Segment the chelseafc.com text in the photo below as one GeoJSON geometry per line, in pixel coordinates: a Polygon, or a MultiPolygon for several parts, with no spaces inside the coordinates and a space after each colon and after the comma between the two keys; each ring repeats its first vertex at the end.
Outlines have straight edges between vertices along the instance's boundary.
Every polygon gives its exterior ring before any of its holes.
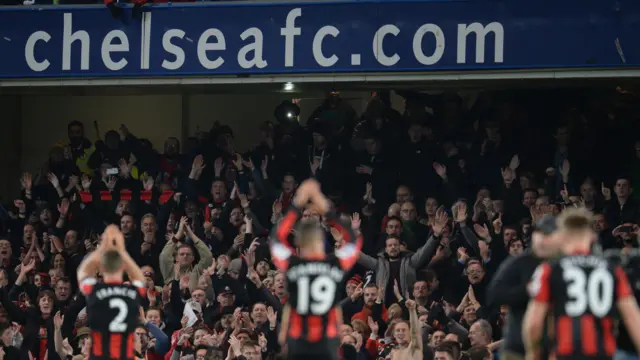
{"type": "Polygon", "coordinates": [[[264,31],[257,27],[249,27],[239,33],[232,34],[213,27],[200,32],[195,36],[181,29],[164,26],[153,26],[153,12],[145,13],[134,36],[116,28],[103,35],[91,34],[84,29],[73,26],[73,13],[63,13],[63,32],[39,30],[29,35],[24,46],[24,58],[29,69],[34,72],[52,70],[52,63],[59,64],[62,71],[89,70],[98,67],[114,72],[129,69],[175,71],[181,70],[189,57],[196,57],[203,70],[213,70],[230,66],[241,69],[293,68],[301,52],[311,50],[313,67],[330,68],[338,65],[355,68],[363,65],[363,58],[385,67],[392,67],[402,61],[402,57],[411,57],[424,66],[437,65],[446,52],[455,51],[456,64],[477,63],[504,63],[504,28],[500,22],[457,24],[456,34],[445,33],[438,25],[431,23],[422,24],[413,34],[411,43],[398,43],[401,30],[396,24],[386,24],[377,28],[370,38],[370,45],[354,44],[367,51],[360,53],[349,53],[349,49],[341,49],[340,53],[327,50],[329,42],[341,36],[341,30],[332,25],[323,26],[313,32],[301,26],[302,8],[293,8],[286,15],[284,26],[279,28],[279,35],[270,34],[269,40],[265,41],[264,31]],[[273,42],[277,40],[283,42],[284,48],[281,54],[274,54],[273,42]],[[475,41],[475,55],[467,57],[467,42],[475,41]],[[310,39],[310,32],[314,34],[311,43],[296,41],[304,33],[310,39]],[[493,54],[485,54],[488,41],[494,41],[493,54]],[[61,46],[54,51],[42,51],[42,47],[50,47],[53,43],[61,46]],[[426,51],[422,44],[428,40],[436,45],[426,51]],[[242,41],[241,46],[227,46],[230,42],[237,43],[238,38],[242,41]],[[389,49],[407,49],[400,53],[389,49]],[[162,41],[152,41],[160,35],[162,41]]]}

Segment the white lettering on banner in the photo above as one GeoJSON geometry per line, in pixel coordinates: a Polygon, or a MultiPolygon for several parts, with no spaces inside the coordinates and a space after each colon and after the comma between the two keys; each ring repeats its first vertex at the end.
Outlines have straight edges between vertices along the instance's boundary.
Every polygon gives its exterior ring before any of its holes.
{"type": "Polygon", "coordinates": [[[242,68],[247,69],[254,67],[263,68],[269,64],[263,58],[263,35],[261,30],[255,27],[253,27],[244,31],[240,36],[241,40],[245,40],[249,37],[253,37],[254,41],[253,43],[243,46],[238,53],[238,58],[237,56],[238,63],[242,68]],[[249,52],[254,52],[253,60],[247,60],[246,56],[249,52]]]}
{"type": "Polygon", "coordinates": [[[424,24],[414,34],[412,47],[414,55],[419,62],[424,65],[432,65],[437,63],[443,56],[445,48],[445,41],[444,34],[439,26],[432,24],[424,24]],[[434,52],[431,56],[426,56],[422,49],[422,40],[426,33],[430,33],[434,35],[436,40],[436,46],[434,52]]]}
{"type": "Polygon", "coordinates": [[[182,67],[185,61],[185,54],[183,50],[178,46],[173,44],[171,41],[172,38],[176,38],[183,39],[185,35],[185,32],[179,29],[169,29],[163,36],[162,41],[163,49],[170,54],[175,55],[175,60],[171,61],[164,59],[162,63],[162,67],[168,70],[176,70],[182,67]]]}
{"type": "Polygon", "coordinates": [[[325,57],[322,50],[322,44],[325,37],[329,35],[333,36],[334,38],[338,36],[340,32],[336,27],[332,26],[325,26],[318,30],[318,31],[314,37],[312,45],[313,54],[314,58],[319,65],[323,67],[329,67],[334,65],[338,61],[338,57],[334,54],[329,57],[325,57]]]}
{"type": "Polygon", "coordinates": [[[381,65],[388,66],[393,66],[400,60],[400,56],[396,53],[391,56],[387,56],[384,51],[383,45],[384,37],[389,34],[396,36],[400,33],[400,29],[396,26],[391,24],[381,26],[378,31],[374,34],[373,43],[373,53],[375,58],[381,65]]]}
{"type": "MultiPolygon", "coordinates": [[[[225,56],[229,56],[225,36],[222,30],[212,27],[199,34],[187,35],[183,29],[169,28],[155,36],[162,36],[162,49],[155,49],[155,57],[163,57],[161,65],[164,70],[175,71],[183,69],[188,56],[196,56],[201,67],[207,70],[217,69],[225,64],[225,56]],[[194,35],[199,37],[195,48],[184,45],[184,41],[194,42],[194,35]]],[[[91,64],[91,36],[86,30],[73,28],[73,13],[63,13],[62,34],[38,30],[29,35],[24,45],[24,58],[27,65],[33,72],[51,71],[52,51],[47,52],[36,59],[36,48],[43,43],[51,43],[56,36],[62,47],[61,59],[57,59],[61,64],[61,68],[56,70],[69,71],[73,68],[87,71],[98,64],[91,64]]],[[[152,13],[143,13],[140,25],[140,43],[131,42],[126,31],[111,28],[101,39],[94,39],[94,54],[99,48],[100,56],[93,56],[94,62],[102,62],[102,67],[113,73],[138,64],[131,64],[131,51],[140,51],[139,70],[149,70],[151,61],[152,13]]],[[[274,65],[290,68],[295,66],[295,38],[302,35],[302,26],[296,26],[296,21],[303,16],[301,8],[293,8],[286,15],[284,27],[280,28],[280,34],[284,39],[284,59],[277,64],[269,64],[264,55],[270,44],[265,44],[264,29],[252,26],[239,33],[240,40],[245,41],[238,50],[233,49],[240,69],[263,69],[274,65]]],[[[467,40],[475,35],[475,59],[468,61],[484,65],[487,37],[492,32],[495,46],[492,63],[504,63],[504,28],[500,22],[492,22],[485,25],[477,22],[457,25],[456,45],[448,47],[456,50],[456,60],[458,64],[467,64],[467,40]]],[[[351,57],[350,64],[354,69],[366,62],[367,53],[350,53],[346,37],[340,44],[340,52],[328,53],[326,43],[340,37],[341,31],[335,25],[324,25],[315,32],[311,45],[313,59],[317,66],[325,68],[336,66],[341,56],[351,57]]],[[[418,63],[427,66],[437,65],[443,58],[446,48],[446,35],[438,24],[427,23],[422,25],[413,33],[411,47],[413,56],[418,63]],[[424,38],[433,36],[435,43],[435,49],[427,51],[423,48],[424,38]]],[[[374,60],[383,67],[398,66],[401,60],[399,53],[390,51],[393,46],[409,50],[406,37],[399,43],[401,27],[394,24],[382,24],[373,35],[372,50],[374,60]],[[385,43],[388,49],[385,53],[385,43]]],[[[406,53],[404,57],[410,57],[410,53],[406,53]]],[[[358,47],[363,44],[351,44],[358,47]]]]}
{"type": "Polygon", "coordinates": [[[207,55],[207,51],[226,50],[226,44],[224,34],[218,29],[212,28],[205,31],[199,38],[197,47],[198,59],[203,67],[209,70],[215,69],[219,67],[224,63],[224,59],[219,55],[215,60],[210,60],[207,55]],[[215,42],[209,42],[209,38],[215,38],[215,42]]]}
{"type": "Polygon", "coordinates": [[[29,36],[25,45],[25,59],[29,68],[36,72],[40,72],[46,70],[50,66],[50,62],[46,58],[42,61],[35,60],[35,46],[38,41],[50,42],[51,38],[50,34],[44,31],[37,31],[29,36]]]}
{"type": "Polygon", "coordinates": [[[294,36],[298,36],[301,35],[301,28],[295,27],[295,20],[302,15],[301,8],[295,8],[290,11],[287,15],[285,24],[285,28],[281,28],[281,36],[285,36],[285,51],[284,58],[285,56],[284,67],[293,67],[294,61],[294,36]]]}
{"type": "Polygon", "coordinates": [[[476,33],[476,52],[475,63],[484,63],[485,55],[485,39],[489,32],[493,32],[495,39],[494,62],[501,63],[504,61],[504,29],[501,23],[497,22],[493,22],[487,25],[486,27],[481,24],[476,22],[469,25],[463,24],[458,24],[457,58],[457,63],[462,64],[466,63],[466,41],[468,36],[472,33],[476,33]]]}
{"type": "Polygon", "coordinates": [[[89,34],[83,30],[79,30],[75,32],[72,32],[72,13],[64,13],[63,32],[62,70],[71,70],[71,46],[76,41],[80,41],[81,51],[81,57],[80,61],[81,65],[81,70],[89,70],[90,40],[89,34]]]}
{"type": "Polygon", "coordinates": [[[129,43],[128,38],[124,32],[120,30],[113,30],[106,35],[102,43],[101,52],[102,61],[109,70],[116,71],[123,69],[127,65],[128,61],[123,56],[119,61],[114,61],[111,56],[112,52],[129,52],[129,43]],[[113,44],[113,40],[117,40],[120,42],[117,44],[113,44]]]}

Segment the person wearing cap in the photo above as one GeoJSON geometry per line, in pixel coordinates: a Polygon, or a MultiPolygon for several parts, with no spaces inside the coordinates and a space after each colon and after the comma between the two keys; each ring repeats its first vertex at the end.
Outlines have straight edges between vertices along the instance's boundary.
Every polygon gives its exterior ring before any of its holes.
{"type": "Polygon", "coordinates": [[[527,286],[537,266],[545,259],[553,257],[557,252],[559,240],[554,234],[557,228],[554,216],[546,215],[535,224],[532,235],[531,248],[516,256],[510,256],[502,263],[493,277],[487,292],[487,307],[497,309],[502,305],[509,305],[509,315],[507,319],[507,329],[504,341],[503,352],[500,356],[501,360],[524,359],[525,350],[521,334],[523,316],[527,308],[529,297],[527,286]]]}
{"type": "Polygon", "coordinates": [[[225,308],[226,307],[230,307],[235,306],[235,295],[232,290],[229,286],[225,286],[222,291],[218,294],[217,300],[219,304],[221,309],[225,308]]]}
{"type": "Polygon", "coordinates": [[[363,299],[361,295],[362,291],[363,280],[359,274],[355,274],[354,276],[347,281],[345,289],[346,296],[347,297],[340,302],[340,306],[342,310],[344,318],[350,319],[363,308],[364,304],[363,299]],[[356,289],[361,288],[357,294],[356,289]]]}
{"type": "Polygon", "coordinates": [[[91,334],[91,329],[88,327],[81,327],[76,330],[76,332],[74,338],[74,340],[77,344],[77,348],[82,348],[87,340],[91,334]]]}

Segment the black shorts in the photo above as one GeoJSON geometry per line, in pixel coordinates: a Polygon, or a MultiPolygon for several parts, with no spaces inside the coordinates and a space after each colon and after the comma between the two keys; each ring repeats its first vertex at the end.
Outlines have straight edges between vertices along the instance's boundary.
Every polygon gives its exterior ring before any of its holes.
{"type": "Polygon", "coordinates": [[[311,343],[306,341],[296,340],[291,340],[287,341],[287,360],[339,360],[339,343],[338,339],[323,339],[322,341],[315,343],[311,343]]]}
{"type": "Polygon", "coordinates": [[[288,354],[287,359],[290,360],[338,360],[339,358],[337,353],[333,354],[331,354],[327,353],[322,355],[316,354],[288,354]]]}

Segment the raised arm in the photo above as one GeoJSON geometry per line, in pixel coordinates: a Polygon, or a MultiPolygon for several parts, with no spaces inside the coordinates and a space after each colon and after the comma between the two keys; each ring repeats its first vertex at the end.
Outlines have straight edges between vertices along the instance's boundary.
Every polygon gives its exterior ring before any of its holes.
{"type": "Polygon", "coordinates": [[[411,351],[422,351],[423,346],[422,341],[420,334],[420,328],[418,319],[417,308],[415,301],[411,300],[407,300],[405,303],[409,311],[410,333],[410,343],[409,347],[411,351]]]}
{"type": "MultiPolygon", "coordinates": [[[[314,180],[307,180],[299,186],[287,213],[277,226],[274,227],[271,238],[270,248],[274,265],[281,270],[287,269],[290,256],[294,253],[294,247],[288,242],[288,237],[301,215],[301,212],[304,206],[309,203],[312,195],[315,191],[319,191],[319,184],[314,180]]],[[[327,203],[321,203],[317,206],[325,212],[328,207],[327,203]]]]}
{"type": "Polygon", "coordinates": [[[434,223],[432,227],[432,234],[424,245],[415,253],[409,258],[410,264],[413,268],[419,269],[427,265],[431,259],[432,259],[436,252],[440,243],[440,236],[444,230],[448,222],[448,216],[442,207],[437,210],[434,223]]]}
{"type": "Polygon", "coordinates": [[[88,278],[95,277],[99,269],[100,261],[101,256],[104,249],[102,243],[96,250],[92,252],[83,260],[78,268],[77,273],[77,277],[79,284],[83,281],[88,278]]]}
{"type": "Polygon", "coordinates": [[[186,231],[189,235],[193,242],[194,246],[200,257],[199,262],[195,265],[195,270],[199,273],[211,265],[213,261],[213,256],[210,250],[206,244],[194,233],[189,225],[185,226],[186,231]]]}
{"type": "Polygon", "coordinates": [[[531,298],[523,319],[522,330],[522,337],[526,350],[528,354],[535,354],[538,350],[539,346],[539,341],[543,335],[544,321],[551,301],[550,282],[551,268],[549,264],[543,263],[538,267],[534,273],[531,281],[528,286],[528,291],[531,298]]]}
{"type": "Polygon", "coordinates": [[[354,266],[358,259],[363,242],[359,227],[360,229],[360,218],[358,213],[354,213],[351,219],[351,226],[348,226],[342,223],[334,213],[328,213],[326,216],[328,224],[339,231],[344,241],[343,245],[335,251],[335,255],[339,259],[341,267],[345,270],[349,270],[354,266]]]}

